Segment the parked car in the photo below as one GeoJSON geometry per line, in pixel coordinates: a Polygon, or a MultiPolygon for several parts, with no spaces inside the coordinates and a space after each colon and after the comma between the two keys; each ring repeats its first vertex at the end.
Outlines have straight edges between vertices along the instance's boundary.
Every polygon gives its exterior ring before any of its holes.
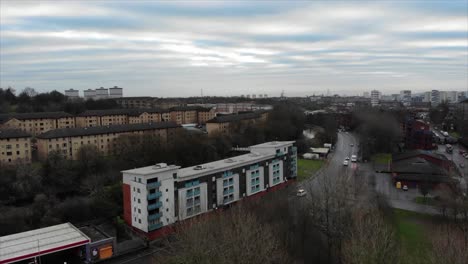
{"type": "Polygon", "coordinates": [[[350,146],[353,147],[355,145],[351,143],[350,146]]]}
{"type": "Polygon", "coordinates": [[[357,162],[357,156],[356,155],[352,155],[351,158],[351,162],[357,162]]]}
{"type": "Polygon", "coordinates": [[[304,196],[308,193],[303,189],[298,189],[297,192],[297,196],[300,197],[304,196]]]}
{"type": "Polygon", "coordinates": [[[349,165],[349,161],[347,160],[346,159],[343,163],[344,166],[348,166],[349,165]]]}
{"type": "Polygon", "coordinates": [[[408,191],[408,186],[406,185],[404,185],[402,189],[404,190],[402,191],[408,191]]]}

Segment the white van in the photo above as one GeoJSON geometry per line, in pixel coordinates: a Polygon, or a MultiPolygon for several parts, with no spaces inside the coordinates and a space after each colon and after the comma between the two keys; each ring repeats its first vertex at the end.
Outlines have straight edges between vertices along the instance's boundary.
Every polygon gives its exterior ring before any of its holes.
{"type": "Polygon", "coordinates": [[[357,156],[356,155],[352,155],[351,158],[351,162],[357,162],[357,156]]]}

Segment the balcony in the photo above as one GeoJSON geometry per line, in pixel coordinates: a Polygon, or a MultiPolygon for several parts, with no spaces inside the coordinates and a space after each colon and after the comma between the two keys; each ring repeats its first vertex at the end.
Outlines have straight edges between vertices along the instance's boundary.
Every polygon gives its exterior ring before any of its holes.
{"type": "Polygon", "coordinates": [[[153,210],[161,207],[162,206],[162,202],[159,201],[159,202],[152,204],[148,204],[148,210],[153,210]]]}
{"type": "Polygon", "coordinates": [[[147,200],[151,200],[156,199],[160,197],[161,197],[162,193],[161,195],[161,192],[158,191],[152,194],[148,194],[147,196],[147,200]]]}
{"type": "Polygon", "coordinates": [[[225,195],[230,194],[234,192],[234,189],[229,189],[224,191],[223,190],[223,195],[225,195]]]}
{"type": "Polygon", "coordinates": [[[152,231],[160,228],[163,226],[162,223],[158,223],[156,224],[152,224],[148,225],[148,231],[152,231]]]}
{"type": "Polygon", "coordinates": [[[200,194],[200,189],[194,189],[193,194],[195,196],[200,194]]]}
{"type": "Polygon", "coordinates": [[[277,157],[282,156],[285,154],[281,151],[277,152],[276,155],[277,157]]]}
{"type": "Polygon", "coordinates": [[[148,217],[148,221],[156,220],[160,218],[161,218],[162,214],[161,213],[157,213],[155,214],[149,215],[148,217]]]}
{"type": "Polygon", "coordinates": [[[147,189],[157,188],[161,186],[161,182],[154,182],[150,183],[147,183],[147,189]]]}
{"type": "Polygon", "coordinates": [[[293,146],[292,148],[292,152],[295,153],[297,153],[297,147],[293,146]]]}

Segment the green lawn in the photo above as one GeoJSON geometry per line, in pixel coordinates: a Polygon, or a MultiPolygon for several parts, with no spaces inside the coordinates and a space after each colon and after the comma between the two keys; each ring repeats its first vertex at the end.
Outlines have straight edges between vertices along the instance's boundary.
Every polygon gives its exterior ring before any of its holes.
{"type": "Polygon", "coordinates": [[[424,263],[427,259],[430,248],[430,243],[427,236],[427,231],[425,228],[424,223],[431,219],[431,216],[407,211],[398,209],[394,209],[397,230],[401,240],[402,258],[402,263],[424,263]]]}
{"type": "Polygon", "coordinates": [[[390,153],[380,153],[373,155],[371,159],[374,162],[378,164],[388,164],[388,162],[390,162],[392,157],[390,153]]]}
{"type": "Polygon", "coordinates": [[[311,176],[317,171],[320,169],[323,164],[323,160],[312,160],[298,159],[298,181],[301,181],[311,176]]]}
{"type": "Polygon", "coordinates": [[[460,134],[458,132],[454,131],[450,132],[449,131],[449,135],[455,138],[459,138],[460,136],[460,134]]]}
{"type": "Polygon", "coordinates": [[[423,198],[425,197],[421,196],[418,196],[420,197],[416,197],[414,200],[416,203],[426,205],[434,205],[435,203],[435,202],[434,198],[430,197],[423,198]]]}

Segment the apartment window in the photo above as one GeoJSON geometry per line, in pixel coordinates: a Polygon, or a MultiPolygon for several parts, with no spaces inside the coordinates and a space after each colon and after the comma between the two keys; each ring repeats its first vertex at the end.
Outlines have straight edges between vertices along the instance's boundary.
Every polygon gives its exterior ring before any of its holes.
{"type": "Polygon", "coordinates": [[[11,156],[12,154],[12,152],[6,152],[7,157],[8,156],[11,156]]]}
{"type": "Polygon", "coordinates": [[[138,221],[141,225],[141,219],[138,219],[138,221]]]}
{"type": "Polygon", "coordinates": [[[16,148],[19,148],[19,144],[16,144],[16,148]]]}
{"type": "Polygon", "coordinates": [[[141,202],[140,197],[138,200],[139,205],[141,202]]]}
{"type": "Polygon", "coordinates": [[[13,147],[10,145],[6,145],[6,149],[11,149],[13,147]]]}
{"type": "Polygon", "coordinates": [[[17,151],[16,154],[19,155],[20,153],[20,151],[17,151]]]}
{"type": "Polygon", "coordinates": [[[141,209],[138,209],[138,213],[141,214],[141,209]]]}
{"type": "Polygon", "coordinates": [[[137,193],[140,193],[140,188],[137,188],[137,193]]]}

